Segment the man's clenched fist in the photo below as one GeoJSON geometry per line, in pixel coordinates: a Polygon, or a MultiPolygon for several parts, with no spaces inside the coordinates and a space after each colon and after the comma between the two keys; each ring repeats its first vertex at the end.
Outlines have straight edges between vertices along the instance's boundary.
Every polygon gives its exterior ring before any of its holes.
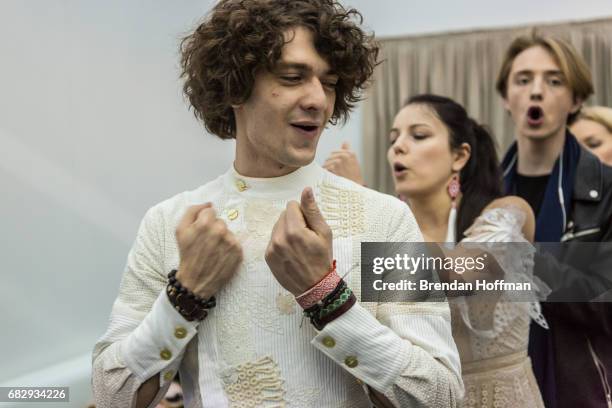
{"type": "Polygon", "coordinates": [[[332,232],[323,217],[317,205],[311,188],[307,186],[301,194],[301,204],[291,200],[287,205],[286,210],[282,212],[272,231],[271,238],[266,251],[265,259],[273,274],[281,285],[296,296],[301,294],[320,281],[328,272],[333,259],[332,242],[332,232]]]}
{"type": "Polygon", "coordinates": [[[189,207],[176,229],[176,235],[180,256],[180,264],[176,276],[177,280],[185,287],[203,298],[208,298],[216,294],[225,283],[229,281],[238,269],[243,259],[241,246],[234,234],[230,231],[224,221],[218,218],[210,203],[206,203],[189,207]]]}

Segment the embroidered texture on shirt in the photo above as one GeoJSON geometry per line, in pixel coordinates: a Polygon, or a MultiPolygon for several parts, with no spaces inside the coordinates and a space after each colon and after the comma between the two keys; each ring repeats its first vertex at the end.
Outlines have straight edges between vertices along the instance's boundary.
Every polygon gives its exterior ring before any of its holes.
{"type": "Polygon", "coordinates": [[[267,356],[254,361],[245,363],[225,371],[222,375],[225,390],[227,394],[231,407],[282,407],[286,406],[283,386],[285,382],[281,379],[279,367],[271,357],[267,356]]]}
{"type": "Polygon", "coordinates": [[[361,193],[343,189],[326,182],[322,182],[319,186],[321,197],[320,208],[333,232],[335,238],[347,237],[364,233],[364,201],[361,193]]]}

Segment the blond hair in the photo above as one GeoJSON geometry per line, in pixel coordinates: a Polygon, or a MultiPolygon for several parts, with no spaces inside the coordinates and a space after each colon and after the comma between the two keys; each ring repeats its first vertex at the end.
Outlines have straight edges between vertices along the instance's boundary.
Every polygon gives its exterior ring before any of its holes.
{"type": "Polygon", "coordinates": [[[581,111],[577,119],[578,120],[582,119],[589,120],[593,121],[600,124],[606,128],[608,132],[612,133],[612,108],[601,106],[593,106],[589,107],[584,107],[581,111]]]}
{"type": "MultiPolygon", "coordinates": [[[[549,52],[556,62],[565,78],[567,85],[572,92],[574,100],[578,100],[585,101],[593,92],[593,84],[590,70],[584,60],[574,47],[568,42],[560,38],[549,37],[538,34],[534,29],[530,35],[526,35],[515,38],[507,50],[502,63],[496,82],[496,89],[502,97],[506,98],[507,92],[508,81],[514,60],[519,54],[528,49],[536,46],[540,46],[549,52]]],[[[576,117],[578,113],[569,115],[568,122],[570,122],[576,117]]]]}

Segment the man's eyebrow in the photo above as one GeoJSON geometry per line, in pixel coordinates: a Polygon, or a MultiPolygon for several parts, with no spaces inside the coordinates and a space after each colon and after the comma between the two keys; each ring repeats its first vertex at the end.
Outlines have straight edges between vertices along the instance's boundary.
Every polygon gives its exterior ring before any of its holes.
{"type": "MultiPolygon", "coordinates": [[[[306,64],[301,63],[283,62],[278,62],[275,67],[273,71],[278,71],[292,69],[303,72],[312,72],[312,67],[306,64]]],[[[323,75],[338,75],[331,69],[326,71],[323,75]]]]}
{"type": "MultiPolygon", "coordinates": [[[[523,69],[525,70],[518,71],[514,73],[515,77],[517,75],[533,75],[534,71],[530,69],[523,69]]],[[[563,71],[556,69],[552,70],[548,70],[544,71],[545,76],[546,75],[563,75],[563,71]]]]}

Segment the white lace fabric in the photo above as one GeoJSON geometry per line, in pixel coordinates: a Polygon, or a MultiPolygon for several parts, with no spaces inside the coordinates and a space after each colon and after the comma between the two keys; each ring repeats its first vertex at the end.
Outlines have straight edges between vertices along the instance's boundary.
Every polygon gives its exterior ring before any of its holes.
{"type": "Polygon", "coordinates": [[[543,327],[549,327],[542,315],[538,300],[545,298],[550,289],[533,275],[533,258],[535,250],[524,238],[521,232],[526,216],[518,207],[509,206],[485,211],[466,232],[466,237],[461,243],[477,243],[478,247],[493,255],[504,273],[503,281],[518,283],[529,283],[533,289],[527,301],[518,302],[508,293],[502,293],[498,298],[484,299],[462,297],[450,299],[454,337],[460,353],[466,394],[463,407],[544,407],[527,352],[530,319],[534,320],[543,327]]]}
{"type": "Polygon", "coordinates": [[[140,384],[152,374],[159,373],[162,389],[155,400],[161,398],[168,383],[164,374],[178,369],[183,381],[186,407],[251,406],[322,407],[368,407],[370,402],[360,383],[365,383],[382,392],[395,404],[424,407],[456,405],[462,395],[459,356],[452,339],[449,304],[385,305],[358,303],[348,312],[318,332],[303,317],[295,301],[275,280],[263,257],[272,227],[289,200],[298,200],[303,187],[312,186],[321,210],[334,234],[333,248],[339,271],[359,296],[360,270],[359,241],[423,241],[416,222],[405,204],[394,198],[364,188],[325,171],[315,163],[284,177],[272,179],[248,179],[230,169],[226,174],[198,189],[180,194],[153,207],[145,216],[131,252],[106,334],[96,344],[93,357],[93,385],[98,407],[130,407],[140,384]],[[217,306],[201,324],[190,325],[171,306],[162,292],[167,282],[166,274],[178,265],[178,251],[174,231],[186,207],[208,201],[212,202],[218,214],[239,239],[243,247],[244,261],[236,275],[217,296],[217,306]],[[185,339],[174,339],[172,334],[176,325],[185,325],[189,334],[185,339]],[[358,367],[348,368],[344,362],[349,355],[359,359],[358,367]],[[172,357],[166,361],[159,358],[161,348],[172,350],[172,357]],[[336,345],[332,348],[325,346],[325,337],[334,337],[336,345]]]}

